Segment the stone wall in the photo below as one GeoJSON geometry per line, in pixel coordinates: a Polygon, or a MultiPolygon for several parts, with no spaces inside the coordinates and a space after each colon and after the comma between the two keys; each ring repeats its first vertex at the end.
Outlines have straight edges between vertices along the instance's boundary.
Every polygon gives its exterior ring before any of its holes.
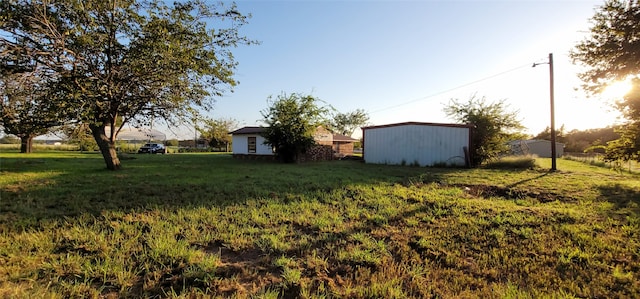
{"type": "Polygon", "coordinates": [[[306,153],[302,155],[298,158],[298,162],[319,161],[328,161],[333,160],[333,151],[332,146],[328,145],[316,145],[309,149],[306,153]]]}
{"type": "MultiPolygon", "coordinates": [[[[298,163],[302,162],[319,161],[329,161],[334,159],[334,155],[332,146],[328,145],[315,145],[310,148],[307,152],[299,156],[297,160],[298,163]]],[[[233,154],[233,158],[248,160],[276,160],[278,156],[274,155],[266,155],[244,154],[233,154]]]]}

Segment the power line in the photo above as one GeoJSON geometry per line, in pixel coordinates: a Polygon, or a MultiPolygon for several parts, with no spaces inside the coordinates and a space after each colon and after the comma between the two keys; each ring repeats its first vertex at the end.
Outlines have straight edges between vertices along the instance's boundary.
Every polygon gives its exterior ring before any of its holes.
{"type": "Polygon", "coordinates": [[[440,95],[446,93],[465,87],[484,81],[515,71],[525,67],[531,67],[531,63],[527,63],[527,64],[516,67],[499,73],[482,78],[465,84],[442,91],[423,97],[384,108],[372,111],[370,114],[376,113],[392,109],[409,104],[420,101],[440,95]]]}

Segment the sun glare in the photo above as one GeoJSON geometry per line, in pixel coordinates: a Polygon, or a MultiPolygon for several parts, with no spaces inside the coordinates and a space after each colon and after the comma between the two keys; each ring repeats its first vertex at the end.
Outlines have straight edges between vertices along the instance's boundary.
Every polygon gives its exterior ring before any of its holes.
{"type": "Polygon", "coordinates": [[[617,99],[621,98],[629,92],[632,88],[632,84],[630,80],[625,80],[623,81],[617,81],[610,84],[606,87],[602,93],[602,97],[609,99],[617,99]]]}

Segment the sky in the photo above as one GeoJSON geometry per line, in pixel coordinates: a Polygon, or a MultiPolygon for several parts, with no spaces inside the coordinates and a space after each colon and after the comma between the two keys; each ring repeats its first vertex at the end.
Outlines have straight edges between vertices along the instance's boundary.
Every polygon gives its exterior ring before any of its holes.
{"type": "MultiPolygon", "coordinates": [[[[553,52],[554,70],[556,129],[564,124],[566,130],[597,128],[613,124],[617,115],[607,103],[610,99],[585,96],[576,73],[581,69],[573,64],[567,55],[576,43],[587,36],[591,18],[601,1],[574,0],[554,1],[479,0],[453,1],[422,0],[418,1],[351,0],[311,1],[245,1],[236,1],[240,12],[253,15],[240,33],[262,44],[240,47],[232,50],[238,64],[235,77],[239,82],[232,92],[216,100],[214,110],[204,114],[212,118],[232,118],[238,120],[241,126],[263,126],[261,111],[268,107],[267,97],[293,93],[310,94],[344,113],[363,108],[370,116],[370,126],[410,121],[454,123],[442,110],[453,98],[465,102],[474,95],[492,101],[505,100],[509,110],[516,110],[528,134],[537,134],[550,125],[550,76],[548,64],[532,67],[533,63],[548,63],[548,55],[553,52]]],[[[167,138],[194,138],[193,128],[187,126],[167,131],[167,138]]],[[[361,135],[358,129],[353,137],[361,135]]]]}

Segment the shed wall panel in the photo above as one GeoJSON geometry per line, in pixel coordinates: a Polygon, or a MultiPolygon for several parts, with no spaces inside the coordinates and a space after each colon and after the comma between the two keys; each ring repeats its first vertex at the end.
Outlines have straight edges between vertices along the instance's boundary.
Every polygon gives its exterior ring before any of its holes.
{"type": "MultiPolygon", "coordinates": [[[[532,154],[539,156],[537,157],[550,158],[551,156],[551,142],[546,140],[537,140],[532,142],[528,142],[527,145],[529,149],[529,153],[532,154]]],[[[564,144],[556,142],[556,157],[560,157],[563,156],[564,144]]]]}
{"type": "Polygon", "coordinates": [[[256,155],[273,155],[272,149],[270,145],[264,144],[265,138],[260,135],[254,134],[244,134],[240,135],[232,135],[232,150],[233,154],[256,155]],[[248,137],[256,137],[256,153],[248,153],[248,137]]]}
{"type": "Polygon", "coordinates": [[[383,164],[401,164],[427,166],[432,166],[438,163],[445,163],[451,165],[465,165],[464,147],[469,145],[469,128],[463,127],[452,127],[417,125],[403,125],[366,129],[364,133],[364,159],[366,163],[383,164]]]}

